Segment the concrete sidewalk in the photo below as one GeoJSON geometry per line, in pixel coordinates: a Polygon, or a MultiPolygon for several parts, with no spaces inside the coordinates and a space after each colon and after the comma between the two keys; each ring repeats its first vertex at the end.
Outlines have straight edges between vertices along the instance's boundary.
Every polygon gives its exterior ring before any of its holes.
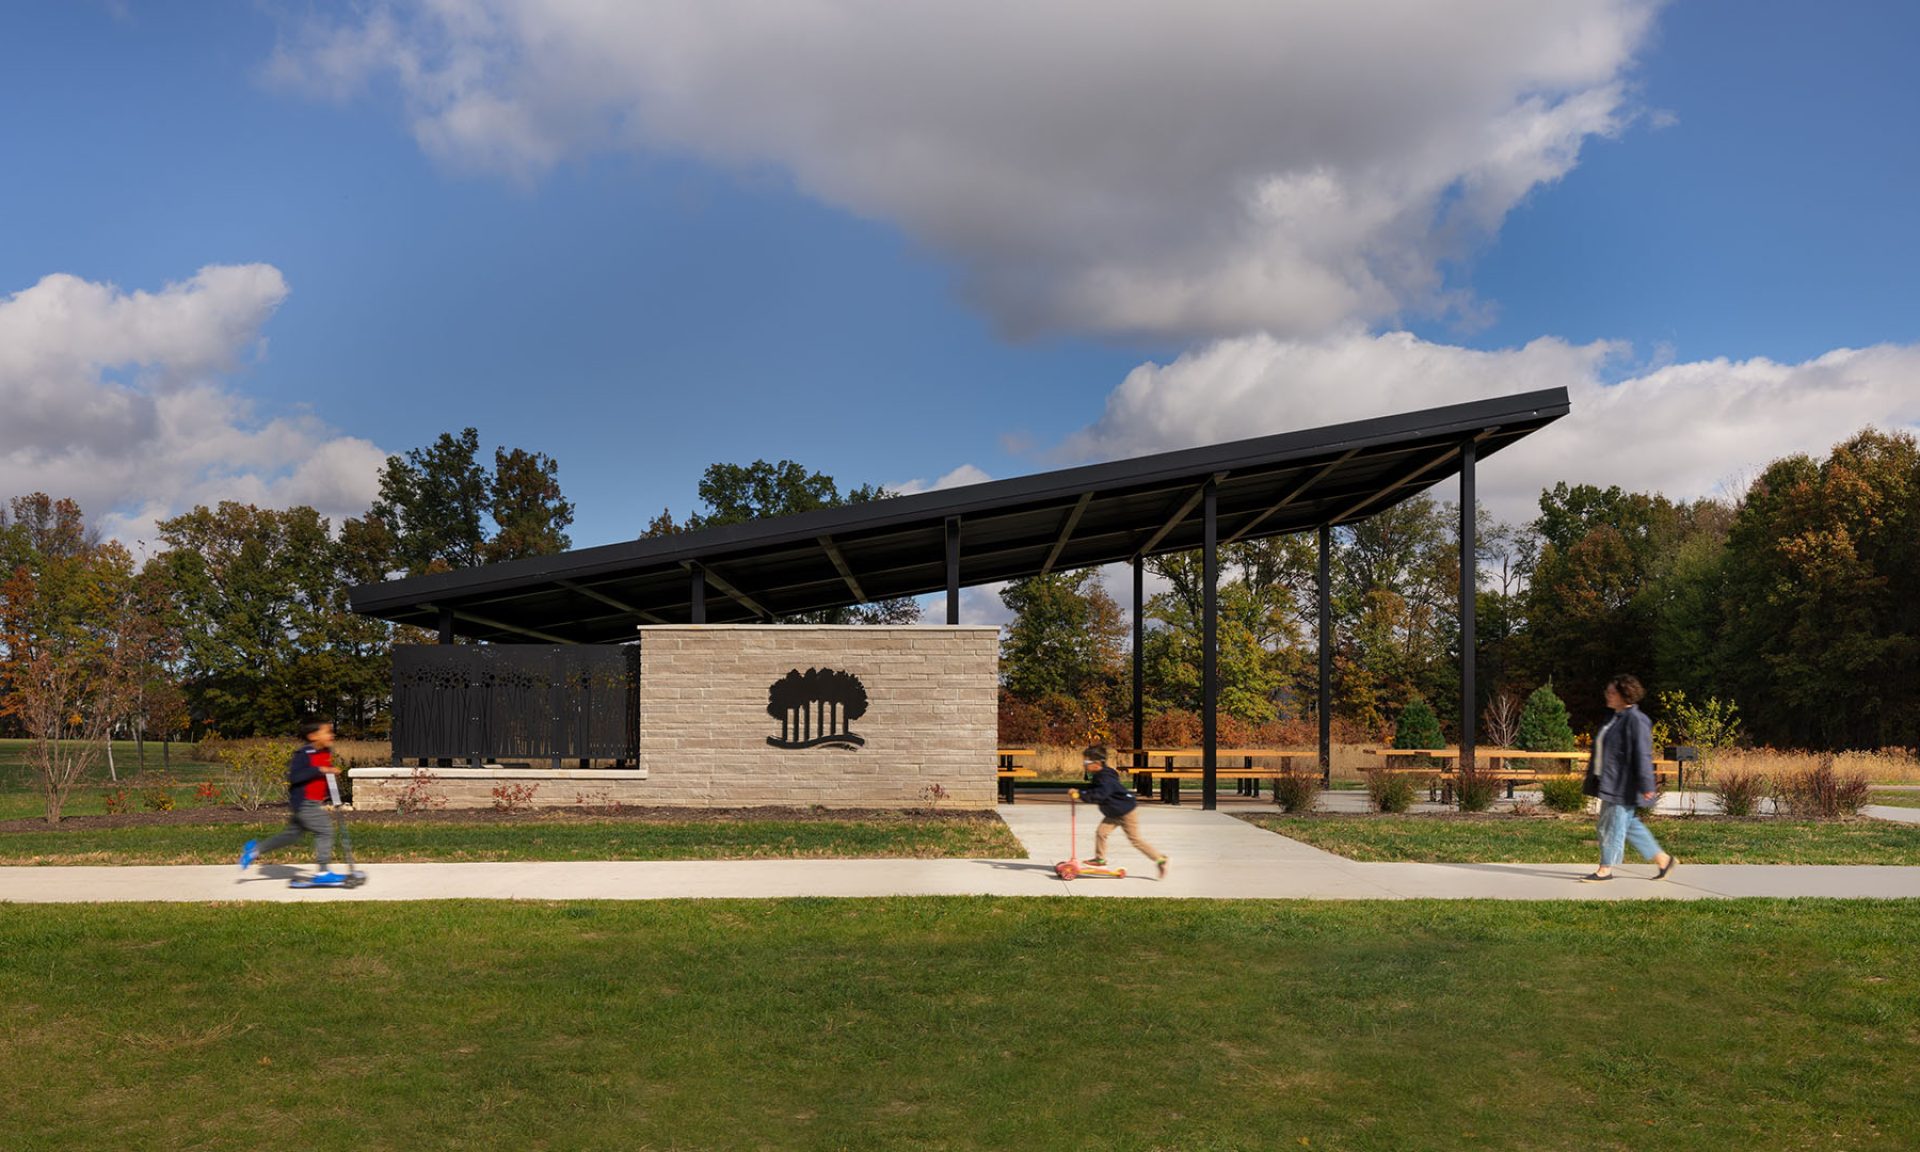
{"type": "MultiPolygon", "coordinates": [[[[1546,864],[1423,864],[1354,862],[1257,828],[1224,811],[1149,805],[1143,808],[1143,832],[1173,863],[1168,880],[1155,881],[1153,864],[1118,837],[1108,846],[1111,861],[1130,870],[1126,879],[1058,880],[1052,863],[1067,856],[1068,819],[1064,804],[1023,803],[998,809],[1031,858],[998,860],[832,860],[373,864],[368,885],[355,890],[305,891],[286,887],[294,867],[269,863],[242,875],[235,866],[0,867],[0,902],[215,901],[311,902],[457,899],[651,899],[972,895],[1243,899],[1684,899],[1751,896],[1920,897],[1920,867],[1690,865],[1683,859],[1668,881],[1650,882],[1651,866],[1627,865],[1607,884],[1581,884],[1591,861],[1546,864]]],[[[1091,855],[1091,822],[1081,820],[1080,853],[1091,855]]],[[[1237,810],[1272,811],[1271,807],[1246,805],[1237,810]]]]}

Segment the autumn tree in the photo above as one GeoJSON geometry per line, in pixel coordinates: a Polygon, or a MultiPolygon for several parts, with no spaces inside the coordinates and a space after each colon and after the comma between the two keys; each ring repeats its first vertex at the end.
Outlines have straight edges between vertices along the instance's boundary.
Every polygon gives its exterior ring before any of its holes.
{"type": "Polygon", "coordinates": [[[335,542],[328,520],[306,506],[281,511],[224,501],[215,509],[200,507],[159,524],[167,549],[161,556],[181,628],[183,686],[198,723],[231,736],[286,733],[303,712],[327,712],[349,731],[370,727],[385,703],[390,625],[351,613],[346,599],[349,586],[373,579],[387,561],[379,525],[351,520],[335,542]]]}
{"type": "Polygon", "coordinates": [[[1038,707],[1055,733],[1069,740],[1104,738],[1108,735],[1122,672],[1127,625],[1118,605],[1100,583],[1097,569],[1083,569],[1010,581],[999,595],[1014,617],[1004,630],[1001,646],[1001,675],[1006,697],[1038,707]]]}
{"type": "Polygon", "coordinates": [[[100,542],[87,531],[78,505],[37,495],[12,501],[12,522],[5,534],[5,558],[12,566],[0,588],[0,710],[16,720],[30,739],[29,759],[42,792],[46,821],[57,824],[71,790],[99,762],[115,727],[128,715],[144,663],[147,620],[140,612],[133,559],[117,542],[100,542]]]}
{"type": "Polygon", "coordinates": [[[574,506],[564,498],[558,482],[558,461],[541,453],[497,447],[493,472],[489,481],[490,512],[497,531],[482,545],[482,555],[490,562],[558,553],[571,548],[571,539],[564,530],[573,520],[574,506]]]}

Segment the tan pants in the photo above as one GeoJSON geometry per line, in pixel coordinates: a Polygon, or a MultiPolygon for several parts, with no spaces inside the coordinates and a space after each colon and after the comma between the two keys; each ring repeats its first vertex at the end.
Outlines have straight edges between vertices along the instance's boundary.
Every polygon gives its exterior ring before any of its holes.
{"type": "Polygon", "coordinates": [[[1120,817],[1105,817],[1097,827],[1095,837],[1095,858],[1105,860],[1107,840],[1114,827],[1120,828],[1135,848],[1157,863],[1162,858],[1160,853],[1141,836],[1139,826],[1138,810],[1136,809],[1120,817]]]}

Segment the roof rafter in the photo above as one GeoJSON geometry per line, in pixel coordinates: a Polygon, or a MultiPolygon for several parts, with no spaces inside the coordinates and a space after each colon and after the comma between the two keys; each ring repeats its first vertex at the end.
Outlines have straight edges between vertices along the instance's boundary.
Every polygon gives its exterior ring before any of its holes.
{"type": "Polygon", "coordinates": [[[1356,446],[1312,473],[1291,489],[1279,500],[1221,542],[1222,545],[1231,544],[1252,531],[1272,516],[1294,502],[1310,488],[1360,452],[1360,448],[1356,446]]]}
{"type": "Polygon", "coordinates": [[[850,591],[859,602],[864,603],[868,602],[868,598],[853,574],[839,547],[831,536],[823,535],[818,537],[818,541],[850,591]]]}
{"type": "Polygon", "coordinates": [[[1096,494],[1090,490],[1082,495],[1067,515],[1065,519],[1059,535],[1040,570],[1040,575],[1047,575],[1053,568],[1088,505],[1096,494]]]}
{"type": "Polygon", "coordinates": [[[1136,556],[1143,556],[1149,553],[1190,514],[1203,498],[1209,485],[1218,483],[1230,474],[1225,471],[1216,472],[1206,481],[1197,486],[1166,522],[1162,524],[1136,552],[1136,556]]]}
{"type": "Polygon", "coordinates": [[[555,581],[558,586],[583,595],[654,624],[666,624],[666,620],[654,613],[629,604],[609,595],[570,580],[561,579],[555,581]]]}
{"type": "MultiPolygon", "coordinates": [[[[702,565],[702,572],[705,580],[721,592],[761,617],[774,620],[776,614],[768,610],[753,598],[730,583],[710,566],[702,565]]],[[[693,562],[688,562],[683,566],[690,572],[694,566],[693,562]]]]}

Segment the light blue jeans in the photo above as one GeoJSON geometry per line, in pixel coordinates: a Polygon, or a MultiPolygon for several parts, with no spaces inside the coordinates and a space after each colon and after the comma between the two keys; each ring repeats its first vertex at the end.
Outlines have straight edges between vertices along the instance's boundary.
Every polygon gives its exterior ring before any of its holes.
{"type": "Polygon", "coordinates": [[[1600,867],[1611,869],[1623,860],[1625,844],[1631,841],[1632,847],[1650,863],[1665,853],[1639,816],[1636,806],[1618,804],[1602,799],[1598,821],[1598,837],[1600,849],[1600,867]]]}

